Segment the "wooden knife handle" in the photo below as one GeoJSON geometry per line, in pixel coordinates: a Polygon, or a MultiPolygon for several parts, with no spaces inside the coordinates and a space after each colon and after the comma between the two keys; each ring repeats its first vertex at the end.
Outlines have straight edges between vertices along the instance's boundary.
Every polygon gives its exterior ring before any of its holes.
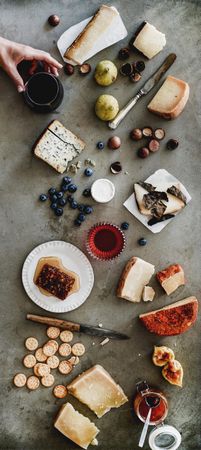
{"type": "Polygon", "coordinates": [[[43,324],[50,326],[53,326],[68,330],[78,332],[80,331],[80,324],[68,321],[55,318],[37,315],[29,314],[27,314],[26,318],[31,321],[43,324]]]}

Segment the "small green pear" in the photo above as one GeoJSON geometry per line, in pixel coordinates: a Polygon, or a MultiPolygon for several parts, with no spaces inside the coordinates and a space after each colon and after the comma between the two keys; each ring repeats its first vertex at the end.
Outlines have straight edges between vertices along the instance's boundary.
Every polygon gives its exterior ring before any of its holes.
{"type": "Polygon", "coordinates": [[[102,86],[108,86],[115,82],[118,73],[117,68],[113,62],[109,60],[103,60],[98,63],[96,67],[94,77],[97,83],[102,86]]]}
{"type": "Polygon", "coordinates": [[[100,95],[97,100],[95,106],[95,112],[98,118],[104,121],[108,121],[114,119],[117,114],[119,111],[119,106],[118,102],[114,96],[110,95],[103,94],[105,95],[100,95]]]}

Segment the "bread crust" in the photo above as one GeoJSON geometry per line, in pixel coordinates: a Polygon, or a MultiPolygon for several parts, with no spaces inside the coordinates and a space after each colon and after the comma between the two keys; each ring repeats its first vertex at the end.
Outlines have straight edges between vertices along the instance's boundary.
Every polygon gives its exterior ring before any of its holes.
{"type": "Polygon", "coordinates": [[[129,272],[136,262],[137,261],[137,257],[132,257],[127,263],[120,277],[120,278],[117,289],[116,293],[117,297],[122,298],[122,292],[125,285],[126,279],[129,272]]]}

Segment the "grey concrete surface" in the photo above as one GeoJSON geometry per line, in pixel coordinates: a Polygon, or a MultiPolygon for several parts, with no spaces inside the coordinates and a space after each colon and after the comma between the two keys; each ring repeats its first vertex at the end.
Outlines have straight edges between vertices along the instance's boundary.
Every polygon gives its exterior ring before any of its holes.
{"type": "MultiPolygon", "coordinates": [[[[0,69],[0,84],[1,230],[1,394],[0,450],[73,449],[78,448],[53,428],[53,419],[63,401],[54,399],[50,389],[41,388],[35,392],[29,392],[25,388],[17,390],[12,386],[12,378],[15,373],[23,370],[21,360],[25,352],[23,344],[25,337],[35,335],[41,343],[45,340],[45,328],[25,321],[26,312],[43,313],[27,296],[21,284],[21,268],[27,254],[37,245],[50,240],[59,239],[73,243],[83,250],[86,232],[91,225],[100,220],[109,220],[119,225],[124,219],[131,224],[127,233],[127,248],[115,264],[103,264],[92,261],[95,275],[95,284],[89,299],[78,309],[61,317],[93,324],[102,322],[104,326],[129,333],[131,340],[124,342],[110,342],[102,349],[99,344],[100,340],[81,335],[77,338],[84,342],[87,352],[68,380],[73,379],[76,374],[96,363],[102,364],[121,385],[129,397],[129,403],[99,419],[83,405],[71,398],[72,403],[95,422],[100,429],[99,440],[99,450],[137,450],[142,425],[132,413],[132,401],[136,381],[144,379],[164,390],[169,400],[169,414],[165,422],[176,426],[182,434],[181,450],[197,450],[201,448],[200,417],[200,320],[185,334],[176,337],[162,338],[149,334],[138,321],[139,314],[175,301],[192,294],[200,297],[200,133],[199,121],[201,116],[199,87],[200,69],[199,51],[200,46],[200,1],[115,0],[129,33],[128,38],[97,55],[90,61],[94,69],[97,62],[105,58],[114,60],[119,67],[120,63],[116,58],[119,48],[126,44],[141,21],[147,19],[167,35],[167,44],[162,53],[147,63],[143,78],[144,82],[169,52],[176,52],[177,60],[169,73],[190,83],[190,99],[184,112],[176,121],[168,122],[147,112],[146,106],[153,93],[141,101],[118,129],[117,133],[122,139],[121,149],[115,152],[106,149],[102,152],[96,151],[96,143],[99,139],[106,141],[112,134],[105,124],[96,119],[93,110],[95,99],[103,92],[114,94],[122,106],[138,88],[120,76],[114,85],[105,89],[97,86],[93,80],[93,73],[84,78],[76,74],[69,79],[62,71],[61,77],[65,90],[65,98],[58,112],[51,115],[36,115],[26,107],[7,76],[0,69]],[[94,205],[94,212],[78,230],[73,227],[74,212],[66,207],[64,215],[61,219],[54,218],[47,206],[38,203],[38,195],[53,185],[58,186],[62,177],[44,163],[33,157],[31,147],[38,135],[53,118],[57,118],[86,141],[86,149],[80,159],[90,157],[96,160],[96,170],[92,179],[88,180],[80,173],[74,178],[80,189],[75,198],[80,198],[82,189],[100,176],[107,176],[115,183],[117,194],[112,203],[105,206],[94,205]],[[165,168],[180,179],[192,195],[192,203],[157,236],[145,229],[122,205],[131,191],[134,180],[144,179],[158,168],[165,168]],[[182,263],[188,283],[168,298],[154,280],[157,294],[153,304],[133,304],[116,298],[115,290],[118,279],[125,262],[134,254],[155,264],[157,271],[172,263],[182,263]],[[180,140],[179,149],[169,153],[162,142],[160,151],[146,160],[139,160],[136,155],[138,145],[129,140],[129,132],[133,127],[147,125],[165,127],[167,139],[174,136],[180,140]],[[184,385],[182,389],[170,385],[162,379],[159,369],[152,365],[151,356],[154,344],[165,344],[171,346],[184,369],[184,385]],[[124,169],[121,175],[115,177],[109,174],[110,161],[121,160],[124,169]],[[137,240],[143,236],[148,239],[147,247],[138,247],[137,240]]],[[[71,25],[92,14],[100,4],[101,0],[42,0],[19,1],[1,0],[0,35],[21,42],[49,51],[59,58],[55,43],[61,33],[71,25]],[[53,30],[45,23],[51,13],[58,13],[62,19],[60,25],[53,30]]],[[[63,377],[56,375],[57,382],[66,382],[63,377]]]]}

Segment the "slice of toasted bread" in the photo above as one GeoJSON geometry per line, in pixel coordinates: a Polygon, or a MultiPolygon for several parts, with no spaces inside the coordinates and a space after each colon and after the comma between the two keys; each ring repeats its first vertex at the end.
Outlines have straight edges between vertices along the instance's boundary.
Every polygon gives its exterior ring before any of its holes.
{"type": "Polygon", "coordinates": [[[188,100],[189,96],[189,85],[184,81],[176,78],[172,76],[168,76],[161,87],[148,105],[148,110],[167,119],[173,119],[180,115],[184,108],[188,100]]]}

